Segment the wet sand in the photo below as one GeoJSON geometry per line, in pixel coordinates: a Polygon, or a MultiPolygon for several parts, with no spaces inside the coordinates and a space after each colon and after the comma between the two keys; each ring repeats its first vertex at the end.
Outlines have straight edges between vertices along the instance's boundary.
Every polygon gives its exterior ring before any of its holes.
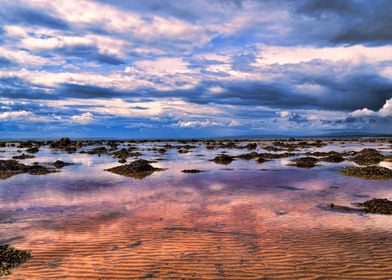
{"type": "MultiPolygon", "coordinates": [[[[13,271],[6,279],[392,279],[392,216],[333,211],[326,206],[330,203],[347,206],[376,197],[392,199],[391,180],[377,181],[344,176],[339,171],[342,167],[356,165],[352,162],[334,163],[323,163],[311,169],[302,169],[288,165],[291,159],[277,159],[259,165],[255,161],[237,160],[228,165],[219,165],[208,161],[222,150],[207,151],[202,145],[186,154],[180,154],[173,150],[162,156],[165,160],[152,163],[155,167],[166,168],[141,180],[120,176],[102,170],[119,164],[108,155],[67,154],[42,148],[35,159],[26,159],[23,163],[52,161],[59,159],[76,164],[62,168],[61,172],[40,176],[22,174],[0,181],[0,241],[21,249],[31,250],[32,258],[13,271]],[[206,172],[194,174],[181,173],[182,169],[200,169],[206,172]]],[[[346,142],[342,148],[340,144],[330,145],[330,149],[355,150],[374,145],[386,154],[390,154],[390,145],[369,143],[364,145],[346,142]]],[[[156,153],[141,149],[145,159],[159,158],[156,153]]],[[[0,155],[5,159],[15,153],[12,149],[0,155]]],[[[244,151],[226,149],[228,154],[244,153],[244,151]]],[[[389,162],[381,162],[381,166],[392,168],[389,162]]],[[[316,150],[329,150],[326,146],[316,150]]],[[[145,150],[149,144],[142,144],[145,150]]]]}

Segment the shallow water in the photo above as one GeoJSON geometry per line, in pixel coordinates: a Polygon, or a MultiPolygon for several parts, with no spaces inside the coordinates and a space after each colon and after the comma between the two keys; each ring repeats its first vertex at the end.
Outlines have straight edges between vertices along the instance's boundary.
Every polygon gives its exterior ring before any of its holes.
{"type": "MultiPolygon", "coordinates": [[[[328,203],[347,206],[354,202],[362,202],[375,197],[392,199],[392,180],[382,181],[365,180],[341,175],[339,171],[342,167],[355,164],[347,161],[340,163],[323,163],[311,169],[302,169],[288,165],[291,158],[278,159],[259,164],[252,160],[236,160],[228,165],[220,165],[210,161],[215,155],[224,152],[233,155],[250,152],[245,149],[223,149],[207,150],[203,143],[194,143],[198,147],[180,155],[175,148],[162,155],[148,148],[166,144],[150,142],[137,145],[146,160],[160,159],[151,165],[165,169],[141,180],[117,175],[102,170],[119,165],[110,155],[69,154],[42,147],[34,159],[22,160],[23,164],[52,162],[58,159],[76,164],[62,168],[60,173],[37,176],[22,174],[0,181],[0,243],[9,243],[16,248],[31,250],[33,258],[15,270],[8,279],[392,279],[392,216],[329,211],[328,203]],[[195,174],[181,173],[182,169],[200,169],[206,172],[195,174]]],[[[376,148],[386,155],[391,154],[390,143],[334,142],[325,147],[304,149],[300,153],[308,151],[357,151],[367,147],[376,148]]],[[[16,148],[3,148],[0,159],[17,155],[16,148]]],[[[381,166],[392,168],[391,162],[381,162],[381,166]]],[[[257,152],[268,152],[258,148],[257,152]]]]}

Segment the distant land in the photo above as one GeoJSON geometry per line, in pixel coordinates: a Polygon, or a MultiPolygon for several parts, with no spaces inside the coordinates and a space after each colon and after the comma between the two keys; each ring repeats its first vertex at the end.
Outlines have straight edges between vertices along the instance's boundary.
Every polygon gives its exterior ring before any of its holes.
{"type": "MultiPolygon", "coordinates": [[[[68,137],[74,140],[187,140],[191,139],[200,140],[217,139],[215,140],[234,139],[242,139],[240,140],[249,139],[255,140],[258,139],[271,139],[308,138],[369,138],[392,137],[392,134],[384,133],[385,134],[371,133],[354,133],[347,132],[343,133],[332,133],[313,135],[286,135],[282,134],[250,135],[233,135],[210,137],[202,137],[198,138],[192,137],[175,137],[171,138],[165,137],[160,138],[158,137],[152,137],[148,138],[142,137],[71,137],[64,135],[63,137],[68,137]]],[[[38,140],[54,140],[58,139],[62,137],[32,138],[1,138],[0,136],[0,141],[15,141],[38,140]]]]}

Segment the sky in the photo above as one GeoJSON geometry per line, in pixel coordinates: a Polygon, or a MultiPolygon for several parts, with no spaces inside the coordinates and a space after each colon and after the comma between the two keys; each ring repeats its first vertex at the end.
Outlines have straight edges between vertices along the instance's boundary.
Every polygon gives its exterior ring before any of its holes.
{"type": "Polygon", "coordinates": [[[33,0],[0,0],[0,138],[55,138],[65,136],[80,138],[94,137],[109,138],[188,138],[254,135],[283,135],[294,136],[339,133],[392,133],[392,1],[369,0],[267,0],[263,1],[219,0],[149,0],[141,1],[103,0],[33,0]]]}

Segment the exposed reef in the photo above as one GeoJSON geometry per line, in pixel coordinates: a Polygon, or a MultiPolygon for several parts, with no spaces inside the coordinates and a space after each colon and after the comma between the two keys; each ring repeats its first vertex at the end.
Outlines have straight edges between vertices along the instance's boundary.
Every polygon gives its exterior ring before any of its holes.
{"type": "Polygon", "coordinates": [[[343,168],[341,172],[345,175],[350,176],[358,177],[363,179],[378,180],[387,180],[392,179],[392,170],[384,167],[371,166],[368,166],[364,167],[347,167],[343,168]]]}
{"type": "Polygon", "coordinates": [[[54,169],[43,166],[37,164],[31,165],[27,165],[17,162],[19,161],[13,160],[0,160],[0,179],[6,179],[18,174],[27,173],[33,175],[43,175],[55,172],[58,172],[54,169]]]}
{"type": "Polygon", "coordinates": [[[311,157],[301,157],[303,158],[298,158],[293,160],[294,164],[290,164],[290,165],[302,168],[312,168],[317,165],[318,160],[317,158],[311,157]]]}
{"type": "Polygon", "coordinates": [[[218,164],[222,164],[226,165],[231,163],[234,159],[233,157],[228,155],[222,154],[217,156],[211,161],[213,161],[218,164]]]}
{"type": "Polygon", "coordinates": [[[119,175],[141,179],[152,174],[153,172],[162,170],[163,169],[153,167],[147,160],[139,159],[128,164],[117,166],[112,168],[106,169],[105,170],[119,175]]]}
{"type": "Polygon", "coordinates": [[[376,150],[375,149],[368,148],[361,150],[355,157],[351,158],[351,160],[359,165],[369,165],[376,164],[378,163],[384,159],[384,156],[376,150]]]}
{"type": "Polygon", "coordinates": [[[9,246],[10,245],[0,245],[0,277],[3,276],[8,275],[12,272],[10,271],[26,261],[31,257],[30,252],[21,250],[18,250],[9,246]]]}

